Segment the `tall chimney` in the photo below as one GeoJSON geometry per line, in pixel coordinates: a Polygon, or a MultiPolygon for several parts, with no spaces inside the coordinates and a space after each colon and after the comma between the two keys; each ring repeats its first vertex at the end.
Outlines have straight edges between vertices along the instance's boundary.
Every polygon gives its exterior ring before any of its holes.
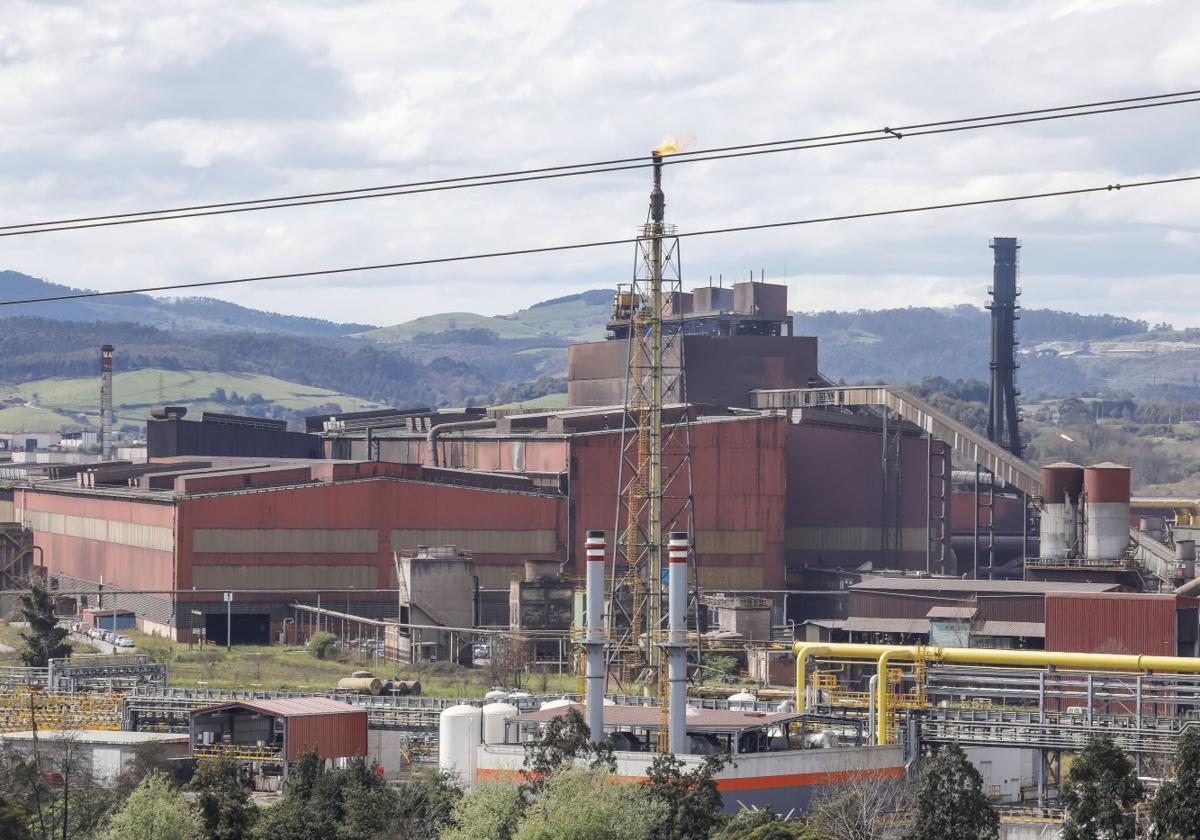
{"type": "Polygon", "coordinates": [[[668,736],[668,751],[679,756],[687,752],[686,715],[687,699],[686,647],[687,575],[687,565],[689,546],[689,536],[687,531],[672,531],[669,536],[668,551],[669,564],[668,595],[668,736]]]}
{"type": "Polygon", "coordinates": [[[1016,346],[1015,323],[1019,316],[1017,277],[1019,244],[1017,239],[1009,237],[995,237],[990,246],[994,252],[994,266],[993,285],[989,291],[993,300],[986,306],[991,312],[991,346],[988,438],[1018,457],[1022,455],[1022,444],[1020,436],[1015,373],[1017,366],[1015,354],[1016,346]]]}
{"type": "Polygon", "coordinates": [[[113,345],[107,344],[101,346],[101,404],[100,408],[101,420],[100,437],[102,460],[107,461],[112,460],[113,426],[113,406],[112,381],[113,345]]]}
{"type": "Polygon", "coordinates": [[[599,743],[604,739],[604,700],[606,681],[603,623],[604,589],[604,576],[606,545],[605,531],[601,530],[588,530],[585,542],[586,566],[586,694],[585,698],[587,723],[591,743],[599,743]]]}

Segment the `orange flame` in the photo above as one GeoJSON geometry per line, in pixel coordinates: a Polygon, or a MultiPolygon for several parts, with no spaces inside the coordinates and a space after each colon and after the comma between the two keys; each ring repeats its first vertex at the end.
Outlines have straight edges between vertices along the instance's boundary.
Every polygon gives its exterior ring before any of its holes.
{"type": "Polygon", "coordinates": [[[664,155],[673,154],[685,151],[694,141],[694,137],[690,132],[685,132],[679,135],[665,137],[662,141],[653,151],[660,155],[664,155]]]}

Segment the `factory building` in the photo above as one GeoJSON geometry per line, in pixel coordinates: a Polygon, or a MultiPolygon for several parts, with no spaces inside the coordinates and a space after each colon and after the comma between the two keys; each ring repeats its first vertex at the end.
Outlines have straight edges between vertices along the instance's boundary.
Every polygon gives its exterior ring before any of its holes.
{"type": "Polygon", "coordinates": [[[518,476],[487,476],[388,463],[291,462],[147,473],[141,477],[155,487],[105,486],[81,487],[78,480],[45,481],[13,489],[13,516],[29,529],[62,593],[79,593],[81,607],[134,610],[141,629],[180,638],[203,626],[209,640],[225,642],[227,622],[235,642],[266,643],[292,613],[288,605],[298,598],[310,604],[320,592],[366,616],[396,616],[395,553],[431,543],[470,546],[476,570],[498,569],[507,587],[507,570],[530,558],[557,560],[562,554],[563,499],[518,476]],[[255,590],[254,594],[237,594],[227,607],[223,592],[255,590]]]}

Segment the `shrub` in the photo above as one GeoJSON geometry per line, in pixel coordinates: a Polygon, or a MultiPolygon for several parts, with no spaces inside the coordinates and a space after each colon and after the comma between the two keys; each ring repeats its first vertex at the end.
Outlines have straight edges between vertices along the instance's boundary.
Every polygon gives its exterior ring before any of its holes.
{"type": "Polygon", "coordinates": [[[336,637],[331,633],[322,631],[314,634],[309,638],[308,645],[308,649],[311,655],[318,659],[323,660],[333,659],[336,654],[336,637]]]}

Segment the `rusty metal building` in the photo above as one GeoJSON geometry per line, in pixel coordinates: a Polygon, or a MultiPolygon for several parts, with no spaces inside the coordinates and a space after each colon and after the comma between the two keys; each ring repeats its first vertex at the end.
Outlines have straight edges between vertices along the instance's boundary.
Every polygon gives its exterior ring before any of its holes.
{"type": "Polygon", "coordinates": [[[214,756],[235,759],[287,764],[298,760],[307,752],[315,750],[322,759],[352,758],[367,755],[368,714],[366,709],[329,698],[307,697],[299,698],[232,701],[195,709],[189,715],[189,730],[192,754],[196,756],[214,756]]]}
{"type": "Polygon", "coordinates": [[[1047,650],[1170,656],[1196,656],[1200,599],[1170,594],[1053,592],[1046,595],[1046,646],[1047,650]]]}
{"type": "Polygon", "coordinates": [[[836,629],[853,635],[856,641],[871,637],[929,637],[931,619],[946,618],[945,608],[969,611],[972,636],[1020,638],[1039,643],[1048,636],[1047,614],[1050,598],[1057,593],[1085,594],[1115,593],[1119,588],[1114,584],[1092,583],[976,580],[956,578],[897,576],[875,576],[850,586],[848,614],[836,629]]]}
{"type": "Polygon", "coordinates": [[[147,473],[140,479],[150,486],[80,486],[78,480],[45,481],[14,489],[14,516],[29,528],[61,593],[78,593],[82,606],[136,611],[142,629],[184,639],[201,626],[211,641],[224,641],[228,621],[235,642],[267,643],[291,614],[289,604],[298,597],[311,604],[322,591],[328,605],[375,618],[397,615],[394,552],[429,544],[456,544],[470,549],[477,570],[495,569],[506,587],[509,569],[531,558],[556,560],[561,557],[565,499],[520,476],[463,475],[458,471],[385,463],[352,463],[324,461],[147,473]],[[227,608],[222,592],[238,591],[227,608]]]}

